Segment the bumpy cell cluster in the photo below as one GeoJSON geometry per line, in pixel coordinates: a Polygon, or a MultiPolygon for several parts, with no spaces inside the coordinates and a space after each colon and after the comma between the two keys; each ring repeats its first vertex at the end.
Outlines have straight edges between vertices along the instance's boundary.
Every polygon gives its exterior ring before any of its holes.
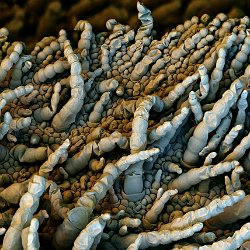
{"type": "Polygon", "coordinates": [[[61,30],[58,36],[44,37],[28,55],[24,42],[8,42],[9,31],[5,28],[0,28],[0,212],[0,232],[2,239],[2,249],[86,249],[147,249],[163,245],[163,249],[250,249],[250,225],[248,221],[250,201],[249,189],[250,155],[249,85],[250,73],[249,60],[250,48],[249,17],[231,19],[220,13],[212,20],[207,14],[199,18],[195,16],[164,35],[160,40],[156,40],[151,13],[145,6],[137,2],[138,14],[141,25],[137,31],[112,19],[106,22],[107,31],[95,34],[89,21],[80,20],[71,33],[61,30]]]}

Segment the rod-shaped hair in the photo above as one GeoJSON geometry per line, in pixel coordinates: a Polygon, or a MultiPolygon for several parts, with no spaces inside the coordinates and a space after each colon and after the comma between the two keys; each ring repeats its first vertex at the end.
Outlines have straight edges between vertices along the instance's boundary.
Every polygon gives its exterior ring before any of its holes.
{"type": "Polygon", "coordinates": [[[61,86],[60,82],[57,82],[54,86],[53,91],[54,89],[54,92],[51,98],[51,105],[49,106],[43,107],[35,110],[34,115],[35,120],[39,122],[47,121],[51,120],[51,119],[56,112],[58,104],[59,104],[60,96],[59,94],[61,90],[61,86]]]}
{"type": "Polygon", "coordinates": [[[250,195],[246,195],[244,199],[241,200],[235,204],[230,207],[224,209],[223,213],[222,213],[208,220],[207,223],[210,227],[215,228],[220,228],[224,226],[225,225],[233,223],[240,219],[244,219],[248,217],[250,215],[248,207],[249,207],[250,201],[250,195]]]}
{"type": "Polygon", "coordinates": [[[19,207],[13,217],[11,224],[6,233],[3,240],[3,244],[2,248],[5,250],[10,249],[18,249],[22,246],[21,237],[21,233],[24,226],[30,223],[33,215],[37,209],[39,205],[39,201],[40,197],[44,192],[46,187],[46,182],[44,178],[35,174],[30,181],[28,187],[28,191],[22,197],[19,204],[19,207]]]}
{"type": "Polygon", "coordinates": [[[45,82],[50,79],[52,79],[55,75],[59,73],[63,73],[65,70],[70,68],[70,64],[65,60],[58,60],[50,64],[43,68],[40,68],[34,75],[32,81],[36,84],[40,84],[45,82]]]}
{"type": "Polygon", "coordinates": [[[134,113],[134,118],[132,122],[132,134],[130,140],[130,144],[131,152],[137,152],[141,150],[144,150],[147,144],[147,131],[148,125],[149,111],[153,108],[158,112],[162,111],[163,107],[163,104],[160,98],[156,96],[147,96],[139,105],[136,109],[134,113]]]}
{"type": "Polygon", "coordinates": [[[0,82],[4,81],[4,80],[6,77],[8,72],[12,67],[15,63],[17,63],[22,52],[24,48],[23,44],[20,42],[16,42],[16,43],[13,48],[13,51],[2,60],[1,59],[0,68],[0,82]]]}
{"type": "Polygon", "coordinates": [[[231,84],[230,89],[226,90],[223,95],[222,98],[217,101],[214,105],[211,111],[207,111],[204,115],[203,119],[196,127],[193,133],[193,136],[189,139],[187,147],[183,155],[183,162],[191,167],[199,163],[199,153],[207,143],[209,133],[216,129],[220,123],[223,118],[227,115],[230,109],[236,102],[243,89],[244,85],[246,82],[246,76],[242,76],[237,79],[231,84]]]}
{"type": "Polygon", "coordinates": [[[74,246],[73,246],[72,250],[83,250],[96,249],[96,248],[99,243],[101,239],[102,233],[106,225],[106,224],[111,218],[110,214],[102,214],[90,222],[81,232],[74,242],[74,246]]]}
{"type": "Polygon", "coordinates": [[[189,94],[189,98],[188,99],[190,106],[191,109],[194,115],[196,123],[198,123],[202,120],[203,116],[203,113],[200,102],[199,102],[195,92],[193,91],[192,90],[189,94]]]}
{"type": "Polygon", "coordinates": [[[70,209],[68,207],[64,206],[63,207],[62,196],[60,189],[57,184],[53,182],[54,183],[51,183],[49,190],[49,197],[51,205],[52,210],[51,211],[52,217],[54,213],[55,214],[60,217],[60,218],[65,219],[67,215],[67,211],[68,213],[70,209]]]}
{"type": "Polygon", "coordinates": [[[23,246],[23,248],[29,250],[38,249],[40,248],[39,235],[38,236],[39,220],[36,218],[32,218],[32,219],[30,223],[28,235],[27,242],[27,246],[23,246]]]}
{"type": "Polygon", "coordinates": [[[209,92],[209,79],[207,71],[207,67],[206,69],[205,65],[201,65],[198,67],[198,71],[200,76],[200,85],[199,94],[199,98],[202,100],[207,97],[207,96],[209,92]]]}
{"type": "Polygon", "coordinates": [[[244,40],[244,42],[242,46],[235,56],[235,57],[232,61],[230,67],[231,68],[237,73],[242,69],[243,65],[247,60],[248,56],[250,52],[250,37],[248,36],[246,36],[244,40]]]}
{"type": "Polygon", "coordinates": [[[32,68],[32,61],[31,63],[32,56],[30,55],[24,55],[26,56],[21,56],[16,64],[14,65],[9,85],[9,88],[13,89],[17,87],[22,84],[22,78],[24,74],[32,68]]]}
{"type": "Polygon", "coordinates": [[[237,137],[239,133],[242,129],[242,125],[237,125],[233,127],[225,137],[221,144],[219,148],[218,155],[220,159],[223,159],[226,154],[233,148],[233,143],[234,141],[237,137]]]}
{"type": "Polygon", "coordinates": [[[234,205],[236,203],[242,200],[245,196],[245,195],[244,191],[240,190],[239,190],[229,195],[225,195],[221,198],[217,198],[213,200],[206,206],[201,208],[194,211],[189,212],[182,216],[173,220],[173,221],[167,224],[162,225],[159,230],[179,230],[190,226],[196,224],[194,223],[203,222],[217,215],[222,213],[226,207],[230,207],[234,205]]]}
{"type": "Polygon", "coordinates": [[[16,131],[29,127],[31,123],[31,117],[22,117],[20,118],[16,118],[12,119],[11,123],[10,124],[10,129],[14,131],[16,131]]]}
{"type": "Polygon", "coordinates": [[[58,132],[62,132],[68,129],[75,120],[78,113],[81,110],[86,94],[84,86],[84,81],[82,76],[81,73],[82,68],[78,58],[74,53],[69,41],[67,39],[64,43],[64,53],[70,65],[71,69],[70,81],[71,93],[71,97],[69,100],[62,108],[54,117],[52,121],[52,127],[58,132]]]}
{"type": "MultiPolygon", "coordinates": [[[[153,147],[161,149],[160,150],[161,154],[165,152],[164,151],[169,144],[171,140],[175,135],[176,131],[183,125],[185,124],[185,121],[188,116],[190,112],[189,108],[185,107],[181,109],[181,113],[175,116],[170,122],[166,122],[154,130],[152,130],[149,137],[151,141],[155,141],[149,146],[149,148],[153,147]]],[[[153,166],[156,161],[158,156],[154,156],[152,160],[144,163],[144,169],[151,170],[153,166]]]]}
{"type": "Polygon", "coordinates": [[[202,229],[203,225],[202,223],[197,223],[187,228],[185,228],[181,230],[164,230],[160,231],[144,232],[140,233],[137,237],[134,243],[133,243],[126,249],[131,250],[146,249],[150,247],[156,247],[160,245],[164,245],[177,241],[181,239],[186,238],[191,236],[202,229]]]}
{"type": "Polygon", "coordinates": [[[206,101],[209,102],[213,101],[216,97],[216,94],[219,88],[219,84],[223,76],[223,71],[225,63],[226,58],[226,54],[227,52],[224,48],[220,48],[218,52],[218,58],[217,60],[215,69],[213,70],[211,74],[211,78],[209,84],[209,92],[207,98],[206,96],[206,101]]]}
{"type": "Polygon", "coordinates": [[[173,90],[171,90],[167,96],[163,98],[164,103],[164,107],[167,109],[171,108],[175,101],[185,93],[186,89],[190,87],[199,77],[199,73],[196,73],[191,76],[186,77],[182,82],[175,85],[173,90]]]}
{"type": "Polygon", "coordinates": [[[198,248],[199,250],[214,249],[228,250],[232,250],[237,249],[247,240],[249,240],[250,236],[250,223],[245,223],[240,229],[235,231],[233,235],[230,237],[228,237],[219,241],[214,242],[212,245],[206,245],[198,248]]]}
{"type": "Polygon", "coordinates": [[[237,160],[241,159],[245,154],[245,152],[249,149],[250,145],[250,133],[242,139],[239,145],[237,145],[231,153],[225,157],[224,161],[228,161],[237,160]]]}
{"type": "Polygon", "coordinates": [[[143,227],[146,229],[152,229],[155,225],[157,221],[158,217],[162,211],[164,209],[165,205],[170,198],[170,197],[178,193],[177,189],[173,190],[169,190],[165,191],[159,199],[155,201],[153,205],[147,212],[144,216],[142,220],[143,222],[143,227]]]}
{"type": "Polygon", "coordinates": [[[51,153],[48,157],[48,160],[44,163],[42,165],[39,169],[39,175],[44,177],[47,178],[48,178],[49,174],[53,169],[58,162],[59,160],[63,158],[62,162],[63,160],[64,162],[67,158],[67,148],[69,147],[70,143],[69,139],[66,139],[65,142],[56,149],[55,152],[51,153]]]}
{"type": "Polygon", "coordinates": [[[11,149],[10,152],[14,159],[19,160],[17,161],[24,162],[33,163],[38,161],[42,161],[46,159],[50,152],[50,149],[46,147],[30,148],[23,144],[18,144],[11,149]]]}
{"type": "Polygon", "coordinates": [[[4,115],[4,119],[2,123],[0,125],[0,139],[1,141],[6,134],[7,134],[10,129],[11,124],[12,120],[12,117],[10,113],[8,112],[7,111],[4,115]]]}
{"type": "Polygon", "coordinates": [[[135,40],[143,39],[143,37],[147,37],[150,35],[153,28],[153,19],[151,15],[151,11],[144,6],[143,4],[138,1],[137,4],[138,15],[138,19],[141,21],[141,25],[139,28],[135,37],[135,40]]]}
{"type": "Polygon", "coordinates": [[[104,92],[101,96],[99,101],[97,101],[92,112],[90,113],[89,118],[89,122],[94,123],[99,123],[102,117],[102,112],[103,112],[105,107],[108,103],[110,100],[110,92],[104,92]]]}
{"type": "Polygon", "coordinates": [[[215,133],[211,138],[206,146],[201,150],[199,154],[200,156],[204,156],[209,153],[215,151],[216,149],[227,132],[228,131],[231,124],[232,117],[232,113],[230,111],[227,116],[223,118],[215,133]]]}
{"type": "MultiPolygon", "coordinates": [[[[83,58],[87,59],[87,56],[89,56],[89,51],[91,46],[91,42],[94,36],[92,29],[92,26],[88,21],[84,20],[79,20],[74,28],[74,30],[78,30],[82,32],[81,35],[80,39],[78,42],[78,48],[81,52],[85,51],[86,53],[85,57],[83,58]]],[[[83,60],[88,62],[88,64],[84,63],[83,71],[85,72],[89,70],[89,64],[88,60],[87,60],[83,60]]]]}
{"type": "Polygon", "coordinates": [[[34,86],[30,84],[29,84],[25,86],[20,86],[16,88],[13,90],[7,89],[0,93],[0,99],[3,99],[8,103],[24,95],[28,94],[32,92],[34,88],[34,86]]]}
{"type": "Polygon", "coordinates": [[[239,165],[239,162],[235,161],[230,161],[232,162],[221,162],[215,165],[213,165],[203,166],[199,168],[195,168],[191,169],[185,173],[182,174],[175,179],[170,181],[168,184],[168,188],[171,189],[177,189],[179,193],[181,193],[188,189],[192,186],[197,184],[204,180],[217,176],[226,172],[229,172],[239,165]]]}
{"type": "Polygon", "coordinates": [[[247,90],[243,90],[239,99],[237,103],[237,106],[238,110],[235,122],[235,125],[241,125],[243,126],[245,122],[246,118],[246,110],[248,106],[248,102],[247,99],[248,95],[248,91],[247,90]]]}
{"type": "Polygon", "coordinates": [[[144,93],[148,95],[148,94],[152,94],[158,87],[160,84],[165,78],[166,77],[165,74],[157,74],[157,76],[149,82],[145,89],[144,93]]]}
{"type": "Polygon", "coordinates": [[[198,245],[189,244],[182,247],[176,247],[172,250],[213,250],[217,249],[226,250],[233,250],[237,249],[244,250],[248,249],[249,245],[250,231],[250,223],[246,223],[238,230],[236,230],[232,236],[224,238],[224,239],[217,241],[212,240],[214,243],[210,245],[196,246],[198,245]]]}

